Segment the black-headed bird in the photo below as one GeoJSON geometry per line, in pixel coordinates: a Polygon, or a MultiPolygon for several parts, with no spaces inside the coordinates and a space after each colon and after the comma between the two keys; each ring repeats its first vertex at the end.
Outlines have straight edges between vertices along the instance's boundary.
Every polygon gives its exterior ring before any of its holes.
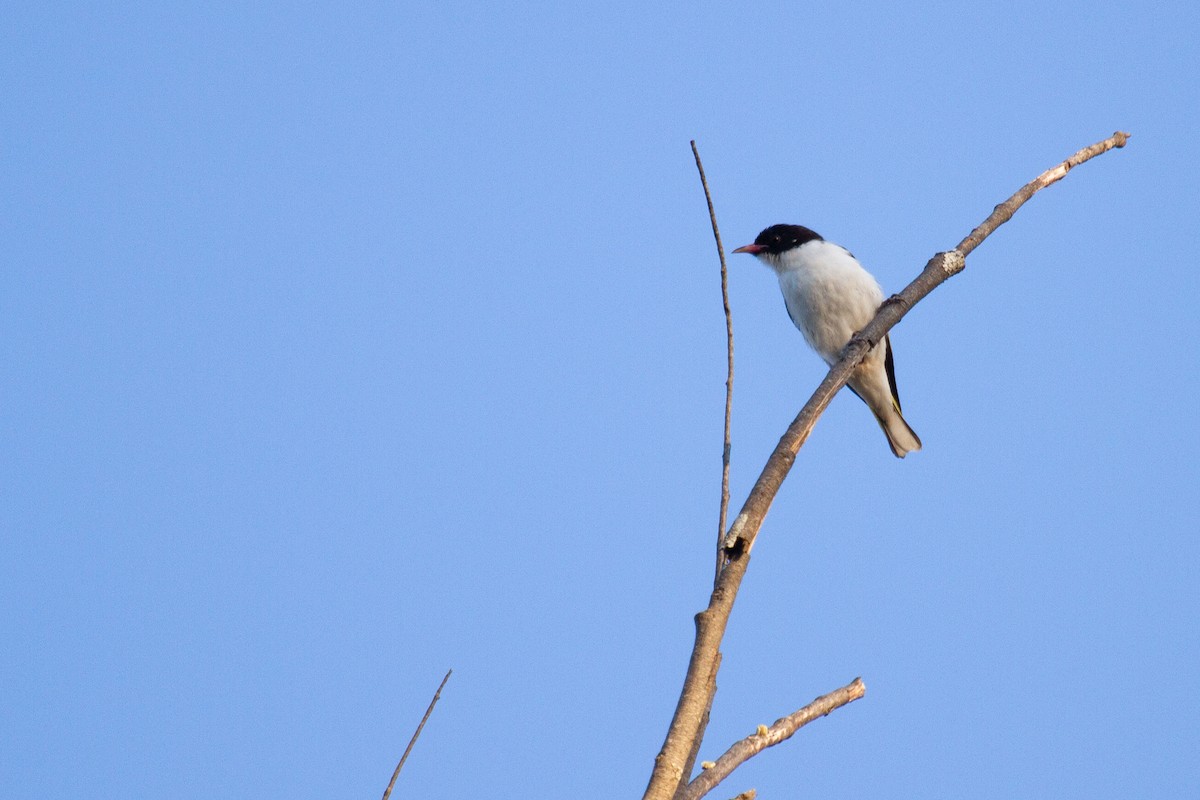
{"type": "MultiPolygon", "coordinates": [[[[812,348],[831,366],[836,363],[848,341],[874,318],[884,298],[882,288],[847,249],[825,240],[816,232],[800,225],[778,224],[764,229],[752,244],[737,248],[732,252],[752,254],[776,272],[789,316],[812,348]]],[[[870,409],[886,435],[893,453],[902,459],[907,453],[921,449],[921,441],[904,419],[896,386],[893,353],[889,338],[885,337],[868,354],[851,375],[847,385],[870,409]]]]}

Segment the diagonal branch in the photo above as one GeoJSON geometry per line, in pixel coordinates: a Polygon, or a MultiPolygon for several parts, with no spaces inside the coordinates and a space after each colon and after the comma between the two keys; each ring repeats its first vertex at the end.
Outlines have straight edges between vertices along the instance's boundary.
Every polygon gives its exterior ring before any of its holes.
{"type": "Polygon", "coordinates": [[[953,250],[936,254],[912,283],[883,304],[872,321],[848,343],[839,362],[835,364],[780,439],[724,540],[728,561],[713,590],[708,607],[696,616],[696,637],[681,695],[644,796],[644,800],[669,800],[687,777],[683,771],[688,755],[700,733],[704,710],[712,703],[707,687],[715,687],[715,677],[709,673],[717,666],[713,657],[720,647],[736,595],[748,565],[751,550],[773,499],[821,414],[861,360],[913,306],[950,277],[964,270],[966,257],[1038,191],[1062,179],[1074,167],[1112,149],[1125,146],[1130,134],[1116,131],[1111,137],[1085,148],[1035,178],[1002,203],[953,250]]]}
{"type": "Polygon", "coordinates": [[[1107,139],[1081,150],[1062,163],[1038,176],[1001,204],[953,250],[936,254],[917,277],[901,292],[884,303],[872,321],[848,343],[840,360],[830,371],[780,440],[726,538],[726,549],[750,549],[768,510],[799,449],[807,439],[817,420],[863,358],[912,307],[946,280],[964,269],[966,257],[1038,191],[1062,179],[1071,168],[1111,149],[1124,146],[1130,134],[1118,132],[1107,139]]]}
{"type": "Polygon", "coordinates": [[[398,776],[406,760],[439,699],[441,693],[453,670],[448,670],[435,693],[424,715],[409,742],[399,762],[383,795],[381,800],[388,800],[398,776]]]}
{"type": "Polygon", "coordinates": [[[816,699],[804,707],[778,720],[769,727],[762,726],[759,731],[735,743],[720,758],[693,780],[679,796],[677,800],[699,800],[726,778],[739,766],[763,750],[787,740],[806,724],[827,715],[838,708],[864,696],[865,686],[859,677],[848,685],[816,699]]]}

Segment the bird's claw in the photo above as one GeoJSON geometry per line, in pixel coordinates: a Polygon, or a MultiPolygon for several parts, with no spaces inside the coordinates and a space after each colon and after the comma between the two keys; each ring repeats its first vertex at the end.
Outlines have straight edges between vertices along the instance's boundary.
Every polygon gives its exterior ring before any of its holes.
{"type": "Polygon", "coordinates": [[[839,360],[846,357],[856,346],[858,342],[865,341],[869,350],[871,343],[867,340],[863,339],[861,335],[861,331],[855,331],[849,339],[839,355],[839,360]]]}

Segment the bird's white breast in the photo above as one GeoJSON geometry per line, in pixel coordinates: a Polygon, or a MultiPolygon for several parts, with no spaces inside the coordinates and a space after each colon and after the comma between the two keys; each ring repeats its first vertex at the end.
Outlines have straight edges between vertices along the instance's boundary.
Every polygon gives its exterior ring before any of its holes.
{"type": "Polygon", "coordinates": [[[821,240],[814,240],[770,258],[769,263],[776,272],[789,314],[808,342],[827,363],[833,364],[852,335],[860,330],[873,318],[884,297],[881,287],[848,251],[837,245],[821,240]]]}

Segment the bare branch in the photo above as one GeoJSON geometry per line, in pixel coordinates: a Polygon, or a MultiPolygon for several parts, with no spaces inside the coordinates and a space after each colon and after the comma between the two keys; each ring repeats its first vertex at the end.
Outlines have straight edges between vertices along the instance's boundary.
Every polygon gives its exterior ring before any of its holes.
{"type": "MultiPolygon", "coordinates": [[[[722,655],[718,649],[715,656],[716,662],[713,666],[710,675],[710,679],[714,684],[707,688],[708,696],[708,704],[704,711],[697,736],[690,751],[682,772],[683,776],[690,776],[693,772],[706,729],[709,722],[716,689],[715,683],[722,655]]],[[[688,787],[685,782],[681,781],[676,792],[675,800],[679,800],[688,787]]]]}
{"type": "Polygon", "coordinates": [[[773,452],[725,540],[726,548],[749,551],[781,483],[790,469],[798,451],[807,439],[817,420],[863,358],[912,307],[942,283],[965,268],[965,257],[1002,224],[1010,219],[1019,208],[1038,191],[1060,180],[1071,168],[1111,149],[1124,146],[1130,134],[1118,132],[1107,139],[1081,150],[1062,163],[1038,176],[993,210],[992,214],[953,250],[935,255],[920,274],[901,292],[885,301],[873,320],[849,342],[840,360],[830,371],[788,429],[773,452]]]}
{"type": "Polygon", "coordinates": [[[731,415],[734,369],[734,349],[732,319],[728,290],[727,266],[712,199],[696,144],[693,139],[690,143],[704,191],[720,263],[721,290],[726,327],[727,349],[727,373],[724,422],[724,440],[722,460],[722,478],[715,573],[714,582],[718,579],[726,558],[723,544],[726,528],[729,499],[729,483],[731,452],[731,415]]]}
{"type": "Polygon", "coordinates": [[[383,795],[381,800],[388,800],[398,776],[414,745],[440,697],[442,691],[453,671],[449,669],[435,693],[426,711],[408,744],[399,762],[383,795]]]}
{"type": "Polygon", "coordinates": [[[965,258],[986,238],[1002,224],[1008,221],[1019,208],[1038,191],[1047,187],[1060,180],[1073,168],[1109,150],[1124,147],[1131,135],[1125,132],[1117,131],[1107,139],[1080,150],[1065,161],[1046,171],[1027,184],[1006,201],[996,206],[991,215],[965,238],[959,244],[955,249],[965,258]]]}
{"type": "Polygon", "coordinates": [[[694,779],[681,794],[677,796],[678,800],[698,800],[714,788],[739,766],[763,750],[787,740],[806,724],[826,715],[840,707],[864,696],[865,686],[859,677],[848,685],[818,698],[799,710],[778,720],[769,727],[761,726],[759,731],[735,743],[715,762],[694,779]]]}
{"type": "Polygon", "coordinates": [[[715,687],[713,655],[719,650],[736,595],[747,568],[751,549],[778,490],[821,414],[871,348],[917,303],[942,283],[965,268],[965,257],[1037,192],[1063,178],[1070,169],[1114,148],[1124,147],[1130,135],[1119,131],[1107,139],[1079,151],[1065,161],[1038,176],[993,210],[992,214],[951,251],[936,254],[912,283],[881,306],[874,319],[848,343],[840,360],[832,368],[788,428],[768,460],[724,541],[727,561],[712,592],[708,607],[696,616],[696,640],[676,710],[644,796],[644,800],[666,800],[674,796],[685,776],[682,772],[696,737],[700,735],[704,712],[713,702],[707,687],[715,687]]]}
{"type": "Polygon", "coordinates": [[[755,789],[750,789],[731,799],[734,800],[756,800],[757,793],[755,789]]]}
{"type": "MultiPolygon", "coordinates": [[[[714,205],[696,143],[693,139],[690,143],[706,199],[720,264],[721,289],[726,326],[727,352],[727,372],[724,425],[724,444],[722,454],[722,477],[714,583],[719,577],[725,562],[723,542],[727,520],[731,447],[731,417],[734,359],[732,319],[729,301],[726,260],[716,218],[714,205]]],[[[715,661],[709,673],[710,686],[706,689],[708,701],[701,718],[699,729],[691,747],[682,770],[683,775],[691,775],[703,738],[703,733],[707,726],[716,689],[716,679],[721,655],[718,650],[713,656],[715,661]]],[[[681,781],[678,786],[679,793],[687,787],[681,781]]]]}

